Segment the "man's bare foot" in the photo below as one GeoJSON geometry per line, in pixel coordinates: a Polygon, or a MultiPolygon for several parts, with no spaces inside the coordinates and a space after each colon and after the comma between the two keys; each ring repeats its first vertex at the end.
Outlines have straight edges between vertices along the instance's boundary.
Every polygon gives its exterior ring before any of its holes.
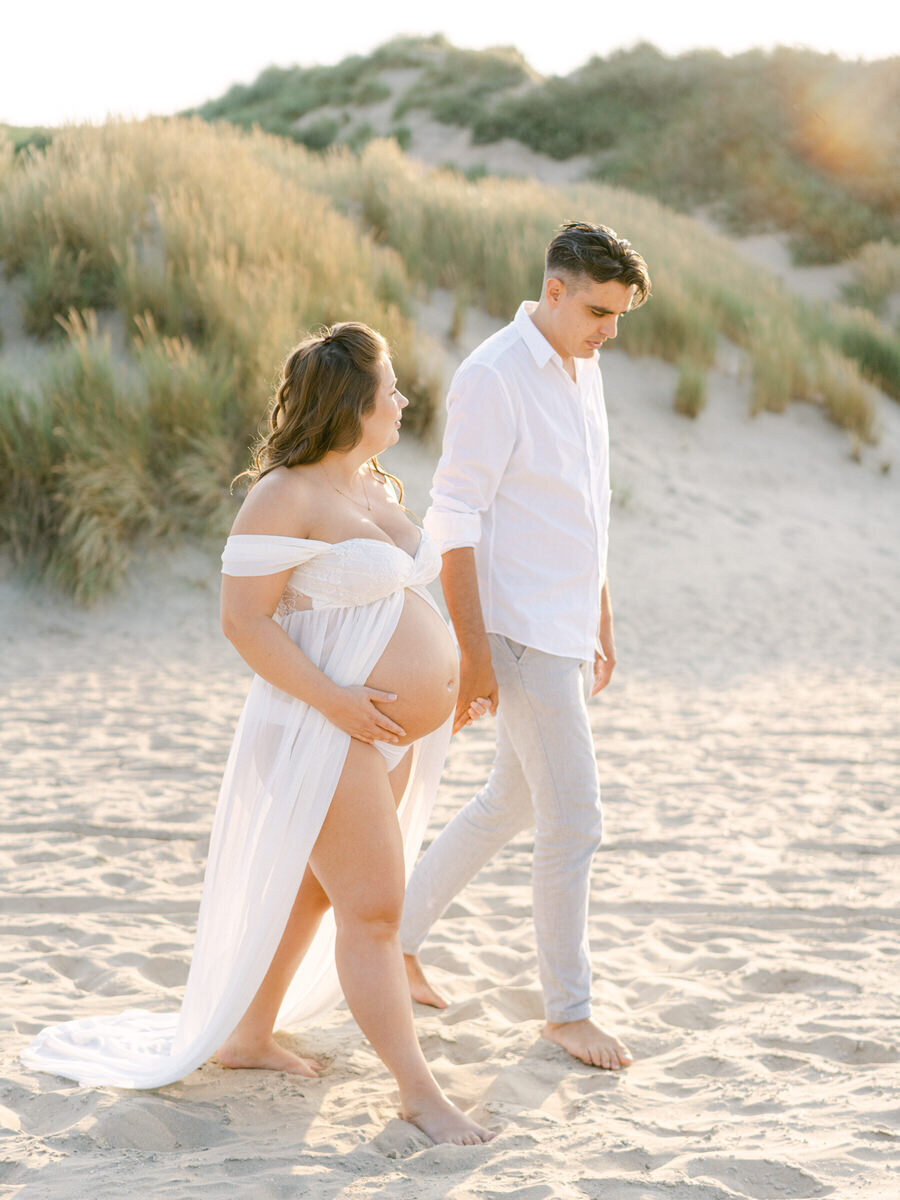
{"type": "Polygon", "coordinates": [[[430,985],[416,956],[404,954],[404,960],[411,997],[414,1001],[440,1009],[448,1008],[448,1001],[430,985]]]}
{"type": "Polygon", "coordinates": [[[447,1143],[459,1145],[477,1145],[491,1140],[497,1135],[470,1118],[447,1099],[439,1094],[405,1105],[402,1114],[402,1119],[416,1125],[435,1143],[447,1143]]]}
{"type": "Polygon", "coordinates": [[[250,1043],[232,1036],[218,1050],[216,1057],[221,1066],[233,1069],[267,1069],[314,1078],[320,1074],[323,1066],[314,1060],[302,1058],[281,1046],[271,1036],[265,1041],[250,1043]]]}
{"type": "Polygon", "coordinates": [[[633,1056],[626,1046],[613,1035],[599,1027],[590,1018],[571,1022],[559,1023],[546,1022],[542,1032],[544,1037],[565,1049],[573,1056],[590,1065],[616,1071],[633,1063],[633,1056]]]}

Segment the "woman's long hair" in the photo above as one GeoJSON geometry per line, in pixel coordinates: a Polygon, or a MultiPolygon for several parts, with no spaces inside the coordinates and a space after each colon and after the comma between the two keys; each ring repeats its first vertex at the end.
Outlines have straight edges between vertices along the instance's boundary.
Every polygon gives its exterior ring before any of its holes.
{"type": "MultiPolygon", "coordinates": [[[[380,379],[379,364],[390,351],[384,337],[360,322],[341,322],[303,340],[288,354],[268,417],[268,431],[255,446],[252,465],[234,481],[249,477],[251,487],[275,468],[317,463],[330,451],[346,452],[358,444],[362,435],[362,417],[373,410],[380,379]]],[[[369,464],[380,477],[392,480],[398,487],[402,503],[402,485],[397,478],[382,469],[374,456],[369,464]]]]}

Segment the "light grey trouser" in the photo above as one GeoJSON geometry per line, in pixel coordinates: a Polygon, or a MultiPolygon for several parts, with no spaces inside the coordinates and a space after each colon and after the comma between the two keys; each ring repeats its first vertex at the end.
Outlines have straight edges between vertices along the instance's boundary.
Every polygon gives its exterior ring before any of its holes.
{"type": "Polygon", "coordinates": [[[592,684],[592,664],[539,651],[495,634],[489,634],[492,661],[499,687],[496,760],[484,787],[445,827],[416,866],[406,892],[400,939],[405,953],[417,953],[430,928],[453,898],[493,855],[520,831],[535,825],[532,877],[533,907],[539,968],[548,1021],[574,1021],[591,1015],[591,972],[587,927],[591,859],[602,838],[602,819],[596,763],[586,704],[592,684]]]}

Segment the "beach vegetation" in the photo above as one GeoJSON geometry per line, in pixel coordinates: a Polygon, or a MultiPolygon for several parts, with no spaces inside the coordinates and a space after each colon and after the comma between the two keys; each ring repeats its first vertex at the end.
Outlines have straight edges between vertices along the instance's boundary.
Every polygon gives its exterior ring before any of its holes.
{"type": "Polygon", "coordinates": [[[679,371],[674,402],[675,412],[691,418],[696,418],[705,409],[707,398],[707,375],[700,365],[692,359],[686,357],[679,365],[679,371]]]}
{"type": "Polygon", "coordinates": [[[316,193],[265,160],[272,140],[198,122],[154,122],[60,129],[42,154],[0,158],[12,166],[0,174],[0,252],[7,274],[25,278],[25,322],[29,332],[47,339],[43,367],[26,380],[6,372],[0,394],[0,539],[15,557],[85,602],[118,583],[142,540],[205,530],[221,533],[235,504],[228,483],[245,465],[285,354],[308,329],[346,318],[363,319],[386,334],[410,404],[409,429],[426,429],[439,398],[411,318],[412,285],[401,259],[316,193]],[[126,332],[124,355],[114,348],[97,314],[115,313],[126,332]]]}
{"type": "MultiPolygon", "coordinates": [[[[529,181],[488,177],[471,181],[456,171],[432,171],[402,154],[393,142],[375,140],[357,156],[337,147],[324,156],[309,156],[303,171],[306,185],[325,192],[336,206],[356,215],[377,240],[396,249],[412,277],[457,293],[464,287],[467,301],[509,320],[523,297],[539,295],[544,247],[560,221],[573,217],[601,221],[626,234],[651,265],[653,297],[645,307],[620,319],[618,344],[629,353],[655,355],[679,366],[686,361],[703,370],[713,364],[720,335],[747,350],[753,381],[753,408],[781,412],[794,399],[820,404],[834,420],[851,411],[845,403],[831,403],[832,377],[835,395],[846,396],[847,381],[830,356],[821,364],[821,352],[832,342],[875,384],[894,396],[897,380],[889,333],[870,313],[808,305],[784,292],[775,277],[741,259],[727,239],[654,201],[619,188],[591,185],[557,188],[529,181]]],[[[854,414],[853,427],[874,428],[873,418],[864,421],[854,414]]],[[[874,405],[870,390],[863,404],[874,405]]]]}
{"type": "Polygon", "coordinates": [[[371,140],[357,152],[342,146],[322,154],[262,132],[181,119],[59,129],[43,150],[16,155],[9,139],[0,138],[0,253],[7,275],[21,278],[28,330],[46,340],[43,366],[25,379],[6,373],[0,388],[0,539],[14,555],[86,602],[118,582],[137,546],[155,538],[224,531],[235,505],[228,483],[244,466],[287,350],[309,329],[343,319],[362,319],[387,335],[410,407],[404,429],[426,431],[437,410],[439,387],[414,319],[418,295],[428,288],[445,287],[455,297],[451,331],[458,336],[469,306],[509,320],[522,299],[539,295],[544,247],[562,219],[600,220],[627,236],[649,261],[655,289],[648,305],[620,320],[619,344],[632,354],[658,356],[678,366],[677,406],[696,417],[705,402],[707,372],[722,336],[742,346],[753,380],[753,408],[776,410],[805,399],[864,441],[875,437],[873,385],[900,396],[900,361],[886,326],[864,310],[812,307],[785,295],[773,277],[742,260],[724,237],[646,197],[600,184],[558,189],[527,180],[466,177],[456,171],[432,171],[406,157],[394,141],[371,140]]]}
{"type": "Polygon", "coordinates": [[[843,260],[869,241],[898,242],[896,179],[893,166],[900,154],[900,114],[896,101],[897,59],[856,63],[805,49],[752,50],[732,57],[707,49],[669,57],[647,42],[592,59],[565,77],[541,78],[514,48],[462,50],[439,36],[397,38],[366,56],[354,56],[330,67],[267,68],[251,85],[240,85],[195,111],[207,119],[231,121],[322,146],[343,140],[342,126],[330,118],[312,126],[296,121],[328,106],[343,105],[347,111],[386,91],[394,95],[393,116],[412,126],[416,113],[469,129],[476,144],[510,138],[557,160],[588,155],[595,179],[656,198],[687,213],[706,205],[734,232],[787,230],[797,260],[809,263],[843,260]],[[388,71],[407,68],[410,76],[391,93],[388,71]]]}
{"type": "Polygon", "coordinates": [[[848,304],[868,307],[878,316],[882,316],[889,300],[893,297],[900,297],[900,244],[885,239],[865,243],[850,262],[851,278],[843,291],[848,304]]]}

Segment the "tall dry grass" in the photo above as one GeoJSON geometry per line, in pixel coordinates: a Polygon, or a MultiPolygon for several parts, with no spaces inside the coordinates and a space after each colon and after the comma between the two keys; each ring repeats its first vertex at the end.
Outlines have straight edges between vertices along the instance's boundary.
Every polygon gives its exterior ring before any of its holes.
{"type": "Polygon", "coordinates": [[[154,481],[148,471],[149,432],[145,412],[126,373],[113,361],[109,340],[99,334],[95,315],[84,318],[73,310],[67,323],[68,345],[48,359],[44,373],[24,392],[13,387],[8,377],[0,385],[0,531],[17,559],[34,565],[53,582],[85,602],[117,583],[128,565],[139,534],[153,531],[157,511],[154,481]]]}
{"type": "MultiPolygon", "coordinates": [[[[627,237],[649,262],[655,290],[650,304],[620,322],[620,344],[631,353],[656,355],[676,364],[692,363],[693,373],[713,363],[720,336],[728,338],[746,349],[753,379],[753,408],[783,409],[792,399],[819,403],[830,417],[860,437],[872,437],[875,403],[868,387],[853,404],[847,404],[848,379],[854,371],[894,396],[900,387],[900,358],[886,329],[868,314],[815,311],[787,293],[774,277],[739,258],[728,240],[650,199],[617,188],[594,185],[560,189],[525,181],[491,178],[472,181],[453,171],[433,172],[408,159],[393,142],[371,142],[359,157],[341,149],[317,157],[273,147],[280,169],[288,174],[301,170],[307,185],[322,191],[347,212],[357,214],[374,236],[397,250],[414,278],[460,291],[495,314],[510,318],[521,298],[538,295],[544,247],[560,221],[575,218],[603,222],[627,237]],[[836,331],[838,354],[832,353],[828,331],[836,331]]],[[[690,386],[697,395],[704,389],[695,378],[690,386]]]]}
{"type": "Polygon", "coordinates": [[[785,47],[730,56],[698,50],[671,59],[648,43],[591,59],[569,75],[540,79],[513,47],[463,51],[437,36],[398,38],[365,56],[355,55],[332,67],[267,68],[250,86],[237,86],[195,111],[210,120],[230,120],[248,129],[254,124],[319,150],[336,142],[359,145],[369,134],[358,106],[388,97],[389,67],[417,68],[395,97],[394,120],[415,108],[451,125],[469,127],[476,142],[489,143],[509,137],[557,160],[591,154],[596,177],[688,211],[712,203],[734,231],[759,231],[773,227],[789,231],[798,262],[831,262],[846,258],[864,242],[882,237],[897,241],[895,164],[899,139],[896,60],[862,63],[785,47]]]}
{"type": "Polygon", "coordinates": [[[457,173],[429,171],[405,157],[393,142],[372,142],[359,156],[345,150],[318,155],[271,136],[191,120],[60,129],[47,147],[13,156],[0,137],[0,255],[8,272],[25,275],[28,324],[50,340],[46,369],[32,380],[0,380],[0,535],[20,561],[29,562],[84,600],[115,584],[140,540],[196,529],[222,529],[232,509],[228,482],[242,468],[285,352],[308,327],[350,317],[367,321],[386,334],[420,429],[428,423],[437,398],[411,314],[416,285],[449,287],[460,298],[509,319],[520,301],[539,292],[544,246],[561,219],[600,220],[627,236],[648,260],[655,283],[653,300],[621,322],[621,343],[633,353],[658,355],[680,366],[679,404],[684,412],[699,413],[706,393],[705,373],[723,336],[744,347],[753,377],[753,406],[778,410],[797,398],[814,403],[862,440],[874,436],[873,382],[900,395],[900,363],[896,346],[873,314],[836,309],[815,311],[786,296],[771,277],[740,260],[726,241],[655,202],[609,186],[556,189],[525,181],[465,178],[457,173]],[[98,307],[117,309],[127,332],[128,352],[118,358],[89,313],[98,307]]]}
{"type": "Polygon", "coordinates": [[[900,245],[885,239],[864,244],[851,261],[851,281],[844,291],[848,302],[867,306],[877,315],[883,315],[886,304],[891,297],[900,294],[900,245]]]}
{"type": "Polygon", "coordinates": [[[46,371],[26,384],[6,377],[0,390],[0,534],[20,561],[28,561],[84,601],[116,583],[139,539],[222,525],[233,508],[228,483],[243,466],[286,352],[308,328],[348,318],[365,320],[388,336],[411,408],[411,426],[426,427],[437,403],[436,387],[421,359],[410,313],[411,285],[401,258],[337,211],[325,195],[303,187],[299,171],[289,178],[266,161],[265,138],[199,122],[153,122],[61,129],[43,153],[27,153],[14,160],[0,138],[0,256],[9,274],[25,274],[25,317],[29,331],[49,339],[46,371]],[[119,310],[125,320],[129,351],[120,363],[91,315],[98,308],[119,310]]]}

